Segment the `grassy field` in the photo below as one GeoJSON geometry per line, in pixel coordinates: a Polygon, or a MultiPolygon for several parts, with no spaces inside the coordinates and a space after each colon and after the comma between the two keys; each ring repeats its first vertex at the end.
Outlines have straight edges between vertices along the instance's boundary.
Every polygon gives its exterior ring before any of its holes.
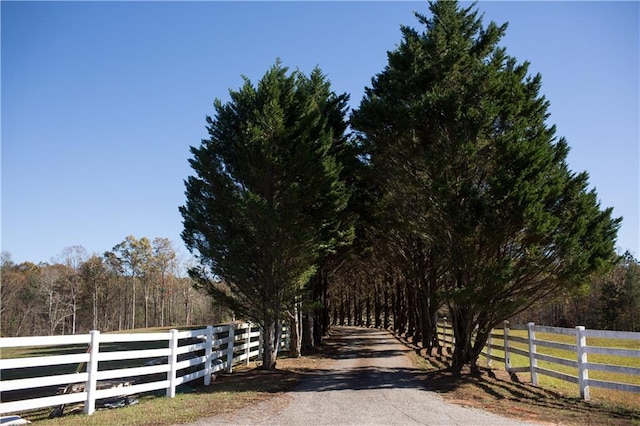
{"type": "MultiPolygon", "coordinates": [[[[617,391],[590,386],[591,400],[599,400],[622,405],[640,407],[640,394],[636,393],[617,391]]],[[[538,385],[561,391],[567,395],[579,397],[579,390],[578,385],[538,373],[538,385]]],[[[640,368],[640,358],[623,357],[595,354],[588,354],[588,362],[640,368]]],[[[636,340],[597,338],[587,338],[587,345],[592,346],[640,350],[640,341],[636,340]]],[[[589,370],[589,379],[640,385],[640,375],[631,375],[589,370]]],[[[578,359],[575,351],[567,351],[537,345],[537,352],[543,354],[575,361],[578,359]]],[[[574,336],[562,335],[536,332],[536,339],[575,345],[577,340],[574,336]]],[[[538,367],[556,371],[577,377],[578,369],[544,361],[538,360],[538,367]]],[[[529,358],[511,353],[511,367],[529,367],[529,358]]],[[[527,338],[527,332],[523,330],[511,330],[510,335],[527,338]]],[[[528,345],[523,343],[509,342],[510,346],[528,351],[528,345]]],[[[494,369],[504,369],[504,363],[494,360],[490,366],[494,369]]],[[[493,345],[504,346],[503,338],[493,338],[493,345]]],[[[524,373],[517,373],[522,380],[530,382],[530,374],[524,373]]],[[[492,355],[504,358],[504,351],[492,349],[492,355]]],[[[486,359],[481,356],[479,360],[480,365],[486,365],[486,359]]],[[[496,334],[503,335],[503,330],[496,330],[496,334]]]]}

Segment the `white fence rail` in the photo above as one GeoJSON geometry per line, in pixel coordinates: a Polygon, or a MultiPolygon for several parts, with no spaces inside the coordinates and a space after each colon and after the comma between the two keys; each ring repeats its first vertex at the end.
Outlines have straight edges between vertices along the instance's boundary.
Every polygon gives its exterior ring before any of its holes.
{"type": "MultiPolygon", "coordinates": [[[[588,355],[593,354],[640,359],[640,333],[602,330],[589,330],[581,326],[569,328],[542,326],[532,323],[511,325],[506,320],[501,334],[495,329],[491,332],[486,346],[481,354],[490,366],[492,361],[503,362],[506,370],[513,373],[522,372],[530,372],[532,384],[538,385],[538,373],[579,385],[581,399],[590,400],[590,386],[627,392],[640,393],[640,385],[636,384],[589,379],[589,371],[601,371],[632,376],[640,376],[640,367],[589,362],[588,355]],[[638,343],[633,349],[587,345],[587,338],[599,338],[631,340],[638,343]],[[536,333],[572,336],[575,343],[567,343],[536,338],[536,333]],[[538,366],[538,361],[569,367],[577,371],[577,376],[563,372],[538,366]],[[564,358],[541,353],[539,347],[555,349],[575,353],[574,358],[564,358]],[[513,367],[511,361],[512,355],[519,355],[529,360],[528,366],[513,367]],[[510,331],[526,330],[526,337],[514,335],[510,331]],[[497,356],[494,351],[502,351],[504,356],[497,356]],[[495,344],[501,339],[502,345],[495,344]],[[519,344],[520,348],[513,345],[515,343],[519,344]]],[[[439,343],[446,348],[453,348],[455,340],[451,323],[445,318],[439,320],[437,326],[439,343]]]]}
{"type": "Polygon", "coordinates": [[[233,323],[225,325],[211,326],[196,330],[121,334],[123,333],[102,334],[98,331],[92,331],[88,335],[0,338],[0,350],[5,351],[10,348],[26,348],[39,355],[44,350],[50,349],[62,354],[47,356],[30,356],[17,358],[4,358],[0,360],[0,414],[12,413],[65,404],[84,403],[84,412],[91,415],[95,410],[97,400],[165,389],[167,397],[175,397],[176,386],[203,378],[205,386],[210,384],[212,374],[222,370],[231,373],[234,365],[243,362],[248,364],[250,359],[261,355],[261,333],[256,327],[248,323],[233,323]],[[77,373],[71,372],[75,366],[77,373]]]}

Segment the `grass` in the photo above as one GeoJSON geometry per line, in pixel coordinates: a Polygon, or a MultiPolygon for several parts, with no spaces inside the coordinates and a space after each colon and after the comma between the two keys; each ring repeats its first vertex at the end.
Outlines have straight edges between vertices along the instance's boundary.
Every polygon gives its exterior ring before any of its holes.
{"type": "MultiPolygon", "coordinates": [[[[452,359],[447,355],[436,356],[428,354],[420,347],[404,342],[414,349],[413,360],[415,365],[425,371],[424,378],[427,387],[431,390],[441,393],[446,400],[458,404],[477,408],[526,421],[568,425],[631,425],[636,426],[640,425],[640,395],[626,392],[618,392],[605,389],[591,388],[591,401],[583,401],[579,396],[578,385],[538,374],[539,386],[531,385],[529,374],[525,373],[511,375],[504,370],[504,363],[493,361],[492,368],[481,367],[476,373],[466,368],[461,376],[454,375],[449,368],[452,359]]],[[[588,339],[588,345],[625,347],[637,349],[638,342],[610,341],[613,339],[588,339]]],[[[630,358],[599,356],[592,355],[589,361],[608,363],[615,361],[620,365],[636,365],[637,359],[630,358]]],[[[536,339],[561,341],[565,343],[571,343],[571,336],[548,335],[536,332],[536,339]]],[[[575,353],[568,353],[538,346],[541,353],[575,359],[575,353]]],[[[512,367],[529,366],[529,358],[512,354],[512,367]]],[[[638,376],[625,376],[626,382],[637,383],[638,376]]],[[[603,373],[602,379],[611,380],[617,376],[610,373],[603,373]]],[[[539,361],[540,366],[551,369],[559,370],[558,365],[551,367],[539,361]]],[[[512,343],[510,346],[528,349],[526,344],[512,343]]],[[[492,355],[503,357],[503,352],[493,349],[492,355]]],[[[480,357],[479,366],[486,365],[486,359],[480,357]]],[[[493,344],[502,345],[503,341],[495,338],[493,344]]],[[[572,374],[571,368],[562,367],[567,374],[572,374]]]]}
{"type": "Polygon", "coordinates": [[[315,369],[323,359],[317,355],[297,359],[285,358],[278,358],[278,369],[273,371],[265,371],[257,368],[257,363],[235,368],[233,374],[218,376],[211,386],[196,386],[189,392],[179,393],[172,399],[150,394],[139,397],[139,404],[113,410],[98,410],[91,416],[81,415],[82,405],[77,406],[77,410],[66,409],[64,418],[46,419],[52,409],[38,410],[22,416],[43,426],[53,425],[58,426],[80,426],[95,425],[99,426],[122,425],[140,426],[145,425],[171,425],[192,422],[202,418],[228,415],[233,412],[290,390],[297,384],[302,376],[300,372],[315,369]]]}
{"type": "MultiPolygon", "coordinates": [[[[640,407],[640,394],[599,388],[590,386],[591,400],[629,407],[640,407]]],[[[579,397],[579,386],[575,384],[538,373],[538,385],[557,390],[573,397],[579,397]]],[[[637,340],[598,338],[587,338],[587,345],[592,346],[640,350],[640,344],[637,340]]],[[[588,354],[588,362],[599,363],[640,368],[640,358],[636,358],[594,354],[588,354]]],[[[599,371],[589,370],[589,379],[640,385],[640,375],[628,375],[599,371]]],[[[537,352],[547,355],[577,361],[577,352],[556,349],[538,345],[537,352]]],[[[576,345],[576,338],[572,336],[544,333],[537,332],[535,339],[576,345]]],[[[538,360],[538,367],[556,371],[577,377],[578,373],[576,368],[538,360]]],[[[511,367],[529,367],[529,358],[515,354],[511,354],[511,367]]],[[[510,342],[510,346],[528,351],[528,345],[523,343],[510,342]]],[[[492,360],[492,368],[504,370],[504,363],[492,360]]],[[[510,334],[526,338],[528,332],[519,330],[510,332],[510,334]]],[[[504,351],[493,349],[492,355],[504,358],[504,351]]],[[[518,373],[522,380],[530,382],[530,374],[524,373],[518,373]]],[[[493,344],[503,346],[503,339],[493,338],[493,344]]],[[[486,365],[486,360],[481,356],[478,364],[486,365]]],[[[502,335],[502,329],[495,333],[502,335]]]]}
{"type": "Polygon", "coordinates": [[[477,408],[507,417],[512,417],[521,421],[540,422],[544,424],[629,426],[640,425],[640,409],[636,406],[622,406],[606,402],[586,402],[574,396],[542,386],[535,386],[528,383],[514,382],[507,372],[500,370],[481,369],[479,373],[472,373],[468,370],[460,377],[453,375],[440,360],[432,357],[418,357],[422,360],[417,362],[425,372],[424,379],[429,389],[441,393],[444,399],[455,404],[477,408]]]}

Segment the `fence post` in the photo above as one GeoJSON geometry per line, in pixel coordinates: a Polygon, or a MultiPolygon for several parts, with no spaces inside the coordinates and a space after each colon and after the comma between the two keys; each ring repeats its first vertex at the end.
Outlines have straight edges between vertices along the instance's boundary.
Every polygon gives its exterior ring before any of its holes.
{"type": "Polygon", "coordinates": [[[213,336],[213,326],[209,325],[207,328],[205,350],[205,368],[204,385],[209,386],[211,382],[212,368],[212,358],[213,336]]]}
{"type": "Polygon", "coordinates": [[[493,329],[491,329],[487,341],[487,367],[490,368],[492,364],[492,358],[491,360],[492,352],[492,347],[491,347],[493,343],[493,336],[492,338],[493,329]]]}
{"type": "Polygon", "coordinates": [[[172,328],[170,331],[171,336],[169,342],[170,354],[168,358],[169,369],[168,374],[169,387],[166,390],[166,396],[170,398],[174,398],[175,396],[176,381],[177,371],[177,361],[178,339],[178,330],[172,328]]]}
{"type": "MultiPolygon", "coordinates": [[[[450,328],[451,336],[451,340],[449,352],[451,354],[453,354],[455,345],[455,334],[453,326],[453,321],[451,321],[449,328],[450,328]]],[[[448,321],[445,322],[448,324],[448,321]]]]}
{"type": "Polygon", "coordinates": [[[443,345],[445,350],[449,349],[448,348],[448,340],[447,321],[447,316],[443,317],[442,325],[443,331],[443,337],[444,343],[443,345]]]}
{"type": "Polygon", "coordinates": [[[291,351],[291,338],[290,327],[286,326],[288,327],[282,327],[282,331],[284,332],[284,336],[285,336],[284,340],[285,348],[284,346],[283,350],[291,351]]]}
{"type": "Polygon", "coordinates": [[[262,326],[259,331],[259,336],[258,353],[258,357],[261,361],[263,354],[263,348],[264,342],[262,326]]]}
{"type": "Polygon", "coordinates": [[[250,352],[251,334],[252,328],[251,323],[247,323],[246,326],[246,337],[245,342],[246,346],[245,351],[246,358],[245,361],[245,365],[248,366],[250,362],[249,358],[250,356],[250,352]]]}
{"type": "Polygon", "coordinates": [[[508,373],[511,369],[511,365],[509,349],[509,326],[510,324],[508,320],[505,320],[503,324],[504,353],[505,365],[505,369],[508,373]]]}
{"type": "Polygon", "coordinates": [[[84,414],[89,415],[93,414],[95,411],[95,404],[96,398],[95,398],[97,379],[98,364],[99,344],[99,340],[100,332],[97,330],[90,330],[90,343],[89,360],[87,364],[87,368],[88,378],[85,387],[87,398],[84,407],[84,414]]]}
{"type": "Polygon", "coordinates": [[[450,353],[449,349],[448,336],[449,338],[448,327],[448,321],[446,316],[444,317],[443,318],[443,332],[444,348],[446,351],[450,353]]]}
{"type": "Polygon", "coordinates": [[[577,351],[578,371],[578,379],[580,391],[580,395],[583,400],[588,401],[590,400],[590,391],[588,383],[589,376],[588,375],[588,369],[586,365],[588,361],[587,358],[586,345],[585,326],[576,326],[576,335],[577,343],[576,347],[577,351]]]}
{"type": "Polygon", "coordinates": [[[233,357],[234,344],[235,336],[235,324],[230,322],[229,326],[227,352],[226,356],[227,364],[226,373],[232,373],[233,357]]]}
{"type": "Polygon", "coordinates": [[[528,335],[529,351],[530,367],[531,381],[534,386],[538,384],[537,376],[537,372],[536,345],[534,344],[535,336],[535,332],[534,328],[535,324],[532,322],[527,323],[528,335]]]}

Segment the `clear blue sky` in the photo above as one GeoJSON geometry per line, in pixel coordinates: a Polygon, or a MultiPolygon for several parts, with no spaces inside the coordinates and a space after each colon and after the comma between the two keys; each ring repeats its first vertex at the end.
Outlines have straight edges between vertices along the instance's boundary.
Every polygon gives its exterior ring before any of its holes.
{"type": "MultiPolygon", "coordinates": [[[[183,225],[177,208],[185,202],[183,180],[192,173],[187,163],[190,147],[206,137],[205,115],[212,115],[214,98],[228,100],[228,89],[240,87],[242,73],[255,81],[280,57],[285,65],[308,72],[318,64],[332,82],[335,91],[352,93],[351,105],[356,108],[371,77],[386,65],[386,52],[400,42],[400,24],[418,27],[412,11],[428,14],[426,2],[44,2],[1,2],[1,132],[2,250],[11,252],[13,261],[49,261],[68,246],[83,245],[89,253],[104,253],[131,233],[137,237],[168,237],[186,254],[180,235],[183,225]]],[[[619,251],[629,250],[639,257],[640,141],[639,111],[640,2],[479,2],[478,7],[485,15],[485,22],[511,23],[502,44],[520,61],[530,60],[531,71],[543,74],[543,92],[551,102],[550,124],[557,124],[558,135],[566,137],[571,147],[569,166],[574,171],[587,171],[603,205],[614,207],[615,216],[625,216],[617,243],[619,251]]]]}

